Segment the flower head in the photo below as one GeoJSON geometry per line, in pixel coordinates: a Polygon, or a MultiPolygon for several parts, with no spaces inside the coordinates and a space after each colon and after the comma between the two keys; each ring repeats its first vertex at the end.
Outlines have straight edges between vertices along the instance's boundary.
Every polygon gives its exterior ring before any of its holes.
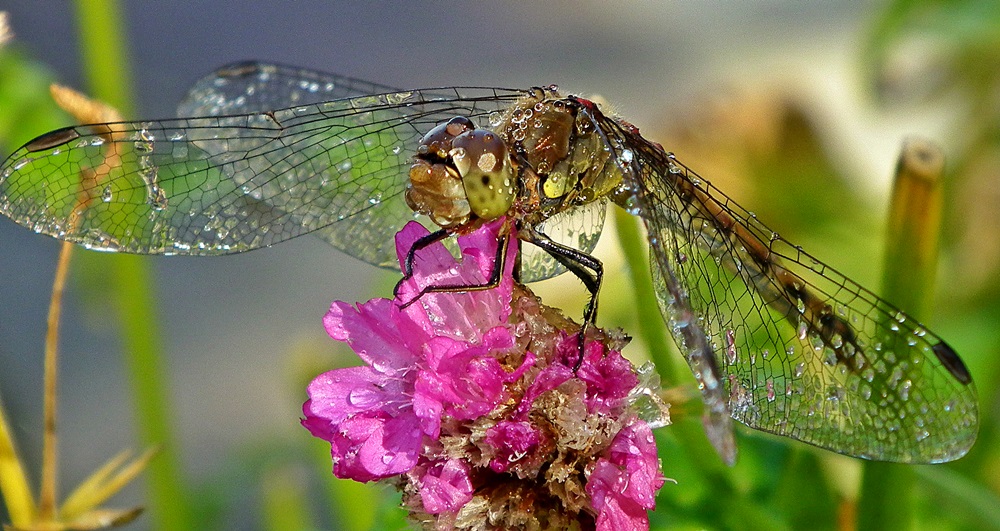
{"type": "MultiPolygon", "coordinates": [[[[401,285],[397,300],[377,299],[356,306],[335,301],[323,321],[332,338],[348,343],[366,364],[361,367],[334,370],[317,377],[309,386],[302,424],[316,436],[331,442],[334,475],[364,482],[382,480],[394,482],[402,491],[412,518],[429,527],[485,528],[593,526],[608,530],[627,522],[631,530],[648,527],[646,513],[663,481],[650,429],[630,408],[630,393],[639,383],[633,368],[620,354],[625,336],[591,329],[580,353],[579,327],[513,281],[516,238],[500,238],[511,226],[502,218],[458,239],[463,259],[458,262],[441,243],[419,251],[413,276],[401,285]],[[509,245],[499,287],[485,290],[420,293],[428,286],[481,286],[493,271],[498,240],[509,245]]],[[[427,230],[413,222],[396,236],[400,259],[427,230]]]]}

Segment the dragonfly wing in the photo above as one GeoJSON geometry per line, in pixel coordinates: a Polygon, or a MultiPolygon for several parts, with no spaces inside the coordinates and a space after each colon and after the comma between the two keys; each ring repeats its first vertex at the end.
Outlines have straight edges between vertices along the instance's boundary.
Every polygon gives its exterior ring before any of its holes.
{"type": "Polygon", "coordinates": [[[98,249],[149,254],[213,255],[240,252],[274,244],[313,231],[348,253],[376,265],[391,267],[395,262],[392,236],[412,214],[402,199],[411,155],[423,133],[438,123],[458,114],[486,122],[486,116],[518,99],[520,92],[500,89],[445,89],[369,95],[257,113],[72,127],[48,133],[19,148],[0,168],[0,211],[21,224],[40,232],[98,249]]]}
{"type": "Polygon", "coordinates": [[[405,92],[404,90],[353,78],[296,67],[258,62],[240,62],[224,66],[198,80],[191,88],[178,107],[178,117],[220,116],[263,112],[290,107],[368,95],[405,92]]]}
{"type": "Polygon", "coordinates": [[[655,145],[609,119],[603,118],[609,146],[619,159],[627,191],[623,206],[642,217],[647,228],[656,285],[664,317],[702,386],[710,416],[718,409],[720,396],[732,417],[752,428],[793,438],[854,457],[912,463],[929,463],[953,460],[967,453],[978,432],[977,392],[967,370],[953,350],[938,336],[901,311],[777,235],[732,200],[655,145]],[[717,378],[718,390],[711,388],[717,378]]]}
{"type": "MultiPolygon", "coordinates": [[[[581,251],[586,254],[590,254],[596,246],[604,225],[607,206],[607,200],[603,198],[557,213],[534,228],[556,242],[581,251]]],[[[565,272],[567,269],[541,248],[529,245],[522,247],[522,282],[534,282],[554,277],[565,272]]]]}

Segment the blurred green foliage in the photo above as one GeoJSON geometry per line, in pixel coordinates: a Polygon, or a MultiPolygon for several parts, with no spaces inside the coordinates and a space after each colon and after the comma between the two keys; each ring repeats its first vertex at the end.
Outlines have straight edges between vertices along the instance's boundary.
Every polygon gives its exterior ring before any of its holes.
{"type": "Polygon", "coordinates": [[[49,95],[49,84],[55,79],[49,70],[36,62],[32,62],[26,52],[17,48],[16,41],[0,49],[0,105],[3,110],[0,114],[0,149],[5,155],[37,135],[39,131],[49,131],[66,125],[71,120],[65,113],[57,108],[49,95]]]}

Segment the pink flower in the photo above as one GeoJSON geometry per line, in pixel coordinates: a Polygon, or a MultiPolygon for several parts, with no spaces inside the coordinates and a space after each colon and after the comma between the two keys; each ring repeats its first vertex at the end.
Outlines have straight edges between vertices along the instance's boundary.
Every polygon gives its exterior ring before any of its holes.
{"type": "MultiPolygon", "coordinates": [[[[315,436],[331,441],[335,476],[366,482],[405,473],[416,464],[424,435],[437,439],[442,415],[458,418],[474,418],[490,411],[504,396],[503,382],[522,373],[507,374],[490,352],[513,348],[513,336],[502,324],[510,314],[510,305],[502,303],[504,292],[509,302],[512,285],[513,252],[505,265],[507,274],[496,290],[462,293],[429,293],[402,311],[396,301],[378,298],[355,307],[337,300],[323,319],[330,337],[348,343],[367,366],[334,370],[317,377],[308,387],[310,399],[303,405],[303,425],[315,436]],[[454,316],[444,320],[434,315],[454,316]]],[[[499,222],[490,227],[458,240],[468,259],[456,267],[454,257],[440,244],[419,254],[420,266],[438,273],[426,276],[417,274],[401,287],[400,300],[409,300],[425,286],[433,284],[480,284],[488,277],[494,257],[481,254],[488,243],[496,245],[499,222]]],[[[413,222],[397,235],[397,249],[407,249],[427,231],[413,222]]]]}
{"type": "MultiPolygon", "coordinates": [[[[426,287],[481,285],[491,276],[501,231],[513,231],[511,224],[502,218],[458,239],[463,259],[458,262],[440,242],[417,252],[413,277],[400,286],[397,300],[377,299],[356,306],[335,301],[323,321],[332,338],[348,343],[366,365],[326,372],[309,384],[302,423],[314,436],[330,441],[334,475],[364,482],[388,479],[400,489],[412,519],[430,527],[565,527],[573,524],[606,529],[614,522],[648,527],[644,512],[652,508],[656,490],[664,484],[649,427],[629,410],[629,392],[639,383],[631,364],[619,354],[625,337],[591,327],[580,359],[579,327],[512,281],[517,241],[511,232],[500,286],[486,290],[419,293],[426,287]]],[[[428,231],[412,222],[396,236],[401,264],[408,249],[428,231]]]]}

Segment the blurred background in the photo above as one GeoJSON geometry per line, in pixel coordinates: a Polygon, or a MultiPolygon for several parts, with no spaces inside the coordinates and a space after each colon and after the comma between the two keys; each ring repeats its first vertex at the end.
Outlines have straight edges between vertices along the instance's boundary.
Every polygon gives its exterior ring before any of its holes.
{"type": "MultiPolygon", "coordinates": [[[[1000,18],[993,2],[830,1],[808,4],[790,1],[608,4],[604,2],[478,3],[255,3],[214,1],[124,3],[120,8],[135,118],[169,118],[190,84],[217,67],[237,60],[256,59],[308,67],[404,88],[468,85],[523,87],[555,83],[567,92],[604,97],[614,109],[777,231],[858,282],[878,292],[885,241],[885,213],[896,159],[904,138],[915,134],[939,143],[948,159],[942,246],[932,315],[922,316],[969,364],[982,400],[980,441],[967,458],[947,467],[918,467],[916,523],[921,527],[983,528],[1000,526],[995,512],[982,513],[1000,487],[995,427],[1000,313],[1000,133],[1000,18]]],[[[194,520],[207,529],[275,529],[266,508],[274,490],[307,493],[307,526],[338,529],[399,526],[403,515],[385,490],[330,481],[328,450],[298,425],[305,383],[324,370],[353,362],[323,331],[320,319],[332,300],[361,301],[390,294],[394,276],[346,256],[314,238],[302,237],[277,247],[228,258],[150,258],[156,317],[150,327],[165,352],[173,444],[194,520]]],[[[742,431],[740,462],[735,469],[699,468],[698,460],[662,451],[664,473],[681,484],[665,486],[652,527],[849,528],[861,468],[857,461],[742,431]]],[[[84,251],[75,254],[61,345],[61,476],[64,492],[121,448],[140,448],[108,272],[111,257],[84,251]]],[[[22,452],[37,471],[41,438],[42,341],[58,243],[0,218],[0,395],[22,452]]],[[[51,105],[46,85],[53,80],[87,92],[89,80],[81,55],[79,12],[88,2],[7,0],[4,5],[14,37],[0,52],[0,155],[42,133],[74,122],[51,105]]],[[[634,305],[611,227],[596,255],[607,263],[609,283],[601,302],[601,325],[634,328],[634,305]]],[[[582,304],[582,285],[563,277],[538,288],[547,303],[572,309],[582,304]],[[563,292],[581,293],[575,300],[562,300],[563,292]]],[[[142,481],[113,500],[116,507],[144,504],[142,481]]],[[[156,507],[131,528],[156,528],[156,507]]],[[[669,450],[671,427],[657,435],[669,450]]],[[[689,374],[667,385],[693,385],[689,374]]],[[[643,358],[641,343],[628,355],[643,358]]]]}

